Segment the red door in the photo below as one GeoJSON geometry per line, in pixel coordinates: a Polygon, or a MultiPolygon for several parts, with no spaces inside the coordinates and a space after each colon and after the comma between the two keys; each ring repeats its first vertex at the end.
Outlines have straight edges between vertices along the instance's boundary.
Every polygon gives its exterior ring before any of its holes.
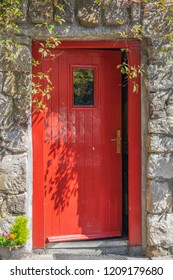
{"type": "Polygon", "coordinates": [[[51,72],[54,89],[51,100],[47,104],[48,110],[45,116],[44,152],[45,192],[45,238],[47,242],[88,239],[120,236],[122,227],[121,200],[122,193],[121,186],[121,87],[121,79],[119,71],[117,69],[117,65],[121,63],[121,55],[119,50],[53,50],[56,57],[50,60],[45,60],[43,67],[45,72],[51,68],[51,72]]]}

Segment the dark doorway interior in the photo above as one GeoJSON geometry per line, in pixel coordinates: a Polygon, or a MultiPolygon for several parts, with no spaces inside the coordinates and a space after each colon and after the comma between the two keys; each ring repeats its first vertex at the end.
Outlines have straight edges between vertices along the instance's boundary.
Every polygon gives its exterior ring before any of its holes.
{"type": "MultiPolygon", "coordinates": [[[[123,237],[127,237],[128,235],[128,118],[127,120],[128,112],[128,78],[126,74],[122,74],[122,173],[123,171],[122,178],[122,195],[123,195],[122,200],[122,204],[123,210],[122,208],[123,221],[123,225],[122,223],[123,228],[122,233],[123,233],[123,237]]],[[[124,50],[122,53],[122,62],[128,63],[127,54],[124,50]]]]}

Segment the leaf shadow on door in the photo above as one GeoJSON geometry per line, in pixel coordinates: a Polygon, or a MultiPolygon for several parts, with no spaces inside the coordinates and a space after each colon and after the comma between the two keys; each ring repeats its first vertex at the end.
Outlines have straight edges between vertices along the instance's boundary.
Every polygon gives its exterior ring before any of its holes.
{"type": "Polygon", "coordinates": [[[66,119],[62,115],[52,114],[52,116],[46,117],[47,121],[45,124],[45,147],[46,151],[45,166],[45,196],[49,198],[52,202],[50,206],[54,208],[56,214],[59,214],[64,211],[65,208],[68,207],[71,199],[76,197],[78,193],[78,176],[76,164],[76,157],[75,148],[72,142],[72,133],[69,131],[67,131],[68,127],[68,123],[66,119]],[[51,120],[51,124],[47,122],[51,120]]]}

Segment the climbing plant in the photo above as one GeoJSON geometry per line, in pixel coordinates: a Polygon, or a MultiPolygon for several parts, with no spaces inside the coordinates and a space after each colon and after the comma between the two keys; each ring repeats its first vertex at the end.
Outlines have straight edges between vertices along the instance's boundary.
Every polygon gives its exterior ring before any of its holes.
{"type": "MultiPolygon", "coordinates": [[[[23,0],[2,0],[0,3],[0,43],[3,47],[3,63],[6,64],[11,63],[15,68],[15,62],[18,54],[18,50],[22,47],[20,43],[17,39],[17,35],[22,34],[22,30],[20,26],[20,20],[24,15],[22,10],[23,0]]],[[[52,83],[50,77],[51,68],[46,74],[40,71],[35,75],[32,76],[36,79],[32,79],[37,82],[33,82],[32,87],[32,92],[35,97],[33,102],[33,106],[39,111],[45,108],[45,104],[44,99],[50,99],[51,93],[53,88],[52,83]],[[40,86],[43,82],[43,80],[45,85],[44,88],[40,86]]],[[[60,40],[59,36],[55,31],[55,25],[48,21],[44,21],[46,22],[40,24],[36,24],[37,28],[45,28],[48,33],[47,38],[44,43],[39,43],[40,46],[39,51],[42,59],[41,60],[49,56],[52,56],[50,49],[56,47],[60,44],[60,40]]],[[[58,1],[59,0],[54,0],[54,7],[58,9],[61,12],[63,12],[63,4],[58,1]]],[[[58,14],[54,17],[57,23],[61,24],[65,21],[58,14]]],[[[41,62],[33,59],[32,64],[33,67],[37,67],[41,62]]],[[[11,72],[7,71],[7,76],[11,72]]],[[[40,2],[44,2],[43,0],[39,0],[40,2]]],[[[18,71],[18,69],[15,70],[18,71]]]]}
{"type": "MultiPolygon", "coordinates": [[[[16,49],[22,48],[16,39],[16,35],[21,33],[20,23],[19,20],[23,15],[22,10],[23,0],[2,0],[0,3],[0,42],[3,46],[4,50],[4,61],[14,63],[17,55],[16,49]]],[[[152,20],[153,15],[159,15],[163,20],[165,26],[166,24],[166,32],[162,33],[163,24],[159,23],[158,30],[160,33],[160,38],[166,43],[159,50],[169,56],[170,56],[173,49],[173,28],[173,0],[128,0],[127,4],[129,8],[133,5],[141,5],[141,13],[145,16],[146,14],[152,20]]],[[[45,106],[43,100],[45,98],[49,99],[53,89],[50,77],[49,78],[51,69],[47,73],[37,72],[37,83],[33,83],[34,105],[40,112],[45,106]],[[46,85],[43,89],[41,86],[44,79],[46,85]]],[[[49,34],[45,43],[40,43],[39,52],[43,60],[44,58],[52,56],[50,49],[57,47],[60,43],[60,39],[55,30],[55,26],[49,20],[37,25],[38,28],[45,28],[49,34]]],[[[142,25],[139,21],[131,27],[130,21],[127,25],[126,30],[119,32],[119,39],[128,40],[129,36],[141,40],[145,35],[142,25]]],[[[142,65],[128,65],[128,58],[122,64],[118,66],[122,74],[126,74],[130,81],[133,82],[137,76],[144,73],[142,65]]],[[[54,6],[62,13],[64,8],[62,3],[58,0],[53,1],[54,6]]],[[[102,3],[104,9],[106,9],[108,4],[111,4],[111,0],[94,0],[98,3],[102,3]]],[[[56,15],[56,22],[61,24],[65,21],[58,15],[56,15]]],[[[133,86],[133,91],[138,93],[138,86],[134,81],[133,86]]],[[[33,60],[33,67],[37,67],[40,62],[33,60]]],[[[123,20],[117,22],[117,24],[121,25],[125,24],[123,20]]],[[[128,50],[121,50],[127,52],[127,58],[128,56],[128,50]]],[[[40,2],[44,2],[43,0],[39,0],[40,2]]]]}
{"type": "MultiPolygon", "coordinates": [[[[172,57],[173,45],[173,0],[156,0],[158,1],[150,0],[130,0],[126,2],[129,9],[133,4],[136,9],[138,4],[140,5],[141,13],[143,17],[147,16],[151,21],[155,17],[162,19],[158,24],[157,30],[159,35],[160,35],[159,39],[163,41],[159,50],[160,52],[164,53],[164,55],[168,57],[168,59],[172,57]]],[[[135,82],[135,78],[139,75],[144,75],[144,70],[143,65],[128,65],[128,49],[123,49],[122,51],[126,52],[125,60],[122,64],[117,66],[120,70],[122,74],[125,74],[128,80],[133,83],[133,93],[138,92],[139,85],[135,82]]],[[[127,24],[127,27],[125,31],[119,31],[119,37],[124,40],[128,40],[130,36],[135,39],[142,40],[145,36],[145,30],[143,30],[142,23],[138,22],[135,25],[131,26],[130,20],[127,24]]],[[[94,0],[98,3],[102,3],[104,8],[106,9],[108,4],[111,4],[111,0],[94,0]]],[[[116,23],[123,26],[124,20],[120,20],[116,23]]]]}
{"type": "Polygon", "coordinates": [[[5,0],[7,1],[1,1],[0,4],[0,44],[3,45],[4,50],[3,57],[5,61],[14,61],[16,57],[16,52],[13,50],[17,47],[18,49],[20,46],[16,41],[14,35],[20,33],[20,29],[19,24],[15,23],[23,14],[21,9],[22,1],[23,0],[13,0],[15,1],[9,0],[5,0]]]}
{"type": "MultiPolygon", "coordinates": [[[[51,82],[50,75],[51,69],[50,69],[45,73],[41,71],[38,71],[36,75],[34,73],[33,75],[32,90],[33,88],[32,92],[34,96],[33,101],[33,107],[35,107],[37,112],[41,112],[46,106],[45,103],[45,99],[48,100],[51,98],[51,94],[53,90],[52,80],[51,82]],[[43,82],[45,86],[43,88],[42,86],[43,82]]],[[[59,35],[55,31],[55,25],[50,22],[45,22],[43,23],[35,25],[40,28],[44,27],[47,30],[49,34],[48,38],[43,43],[39,41],[39,47],[38,51],[41,55],[41,59],[42,60],[38,61],[33,58],[32,63],[33,67],[37,67],[42,61],[43,59],[48,58],[48,57],[52,59],[56,57],[57,56],[51,53],[51,49],[55,48],[61,43],[59,35]]],[[[55,0],[53,5],[61,12],[65,11],[64,10],[64,5],[57,0],[55,0]]],[[[57,14],[55,17],[56,20],[60,25],[66,21],[57,14]]]]}

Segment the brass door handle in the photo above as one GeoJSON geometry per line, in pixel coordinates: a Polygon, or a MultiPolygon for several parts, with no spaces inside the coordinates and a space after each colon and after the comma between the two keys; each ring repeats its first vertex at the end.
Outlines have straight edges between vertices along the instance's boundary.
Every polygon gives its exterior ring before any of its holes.
{"type": "Polygon", "coordinates": [[[120,154],[121,152],[121,130],[117,130],[117,138],[113,138],[112,137],[111,142],[113,142],[117,141],[117,154],[120,154]]]}
{"type": "Polygon", "coordinates": [[[121,152],[121,130],[117,130],[117,154],[120,154],[121,152]]]}

